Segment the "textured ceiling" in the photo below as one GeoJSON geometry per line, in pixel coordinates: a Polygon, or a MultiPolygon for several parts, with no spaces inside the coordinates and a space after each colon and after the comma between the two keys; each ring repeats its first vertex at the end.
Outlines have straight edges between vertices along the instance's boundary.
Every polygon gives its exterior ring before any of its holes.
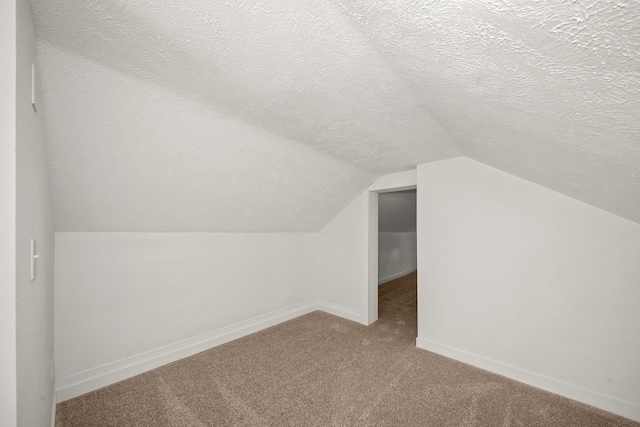
{"type": "Polygon", "coordinates": [[[201,107],[198,103],[178,96],[162,87],[135,79],[86,59],[41,43],[40,52],[46,67],[44,84],[47,88],[46,106],[51,183],[55,201],[56,226],[59,231],[275,231],[282,230],[299,231],[319,228],[357,193],[374,179],[372,174],[301,144],[201,107]]]}
{"type": "Polygon", "coordinates": [[[378,232],[416,232],[417,219],[416,214],[417,201],[416,196],[416,190],[401,191],[378,194],[378,232]]]}
{"type": "Polygon", "coordinates": [[[463,154],[633,220],[640,222],[640,3],[636,1],[453,1],[238,1],[32,0],[41,51],[56,224],[59,230],[116,231],[250,231],[317,230],[378,175],[408,169],[417,164],[463,154]]]}
{"type": "Polygon", "coordinates": [[[454,1],[372,0],[346,1],[336,0],[336,6],[350,16],[352,23],[383,56],[448,133],[464,155],[640,223],[640,2],[619,0],[527,1],[454,1]]]}

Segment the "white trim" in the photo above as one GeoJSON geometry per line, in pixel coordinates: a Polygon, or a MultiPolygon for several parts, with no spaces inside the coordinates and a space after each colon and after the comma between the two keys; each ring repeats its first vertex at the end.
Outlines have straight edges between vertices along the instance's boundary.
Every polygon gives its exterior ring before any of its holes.
{"type": "Polygon", "coordinates": [[[362,209],[361,250],[361,283],[362,289],[361,302],[361,306],[365,308],[362,313],[363,320],[362,323],[366,325],[373,324],[378,318],[378,288],[377,284],[378,276],[378,192],[367,191],[363,194],[362,209]]]}
{"type": "Polygon", "coordinates": [[[51,427],[55,427],[56,410],[57,404],[57,398],[56,393],[54,390],[52,401],[51,420],[51,427]]]}
{"type": "Polygon", "coordinates": [[[636,421],[640,421],[640,406],[595,392],[555,379],[481,356],[418,337],[415,342],[417,347],[481,368],[538,388],[557,394],[636,421]]]}
{"type": "Polygon", "coordinates": [[[356,309],[324,300],[317,300],[317,309],[333,315],[367,325],[366,323],[362,318],[360,311],[356,309]]]}
{"type": "Polygon", "coordinates": [[[318,309],[318,305],[312,302],[307,302],[285,308],[207,333],[124,359],[64,377],[57,379],[56,384],[56,393],[57,401],[61,402],[142,373],[234,340],[259,331],[283,322],[309,313],[318,309]]]}
{"type": "Polygon", "coordinates": [[[364,323],[359,310],[323,300],[319,300],[315,302],[302,303],[279,310],[201,335],[98,367],[57,379],[52,412],[52,423],[55,423],[55,416],[56,404],[148,371],[234,340],[251,334],[294,318],[319,310],[350,320],[360,323],[364,323]]]}
{"type": "Polygon", "coordinates": [[[380,192],[380,193],[415,189],[417,185],[417,169],[414,165],[412,169],[405,171],[382,176],[374,181],[367,189],[369,191],[380,192]]]}
{"type": "Polygon", "coordinates": [[[374,181],[362,194],[361,238],[361,291],[362,323],[366,325],[373,323],[378,319],[378,287],[379,283],[378,272],[378,193],[417,189],[417,168],[405,171],[383,176],[374,181]]]}
{"type": "Polygon", "coordinates": [[[378,282],[379,285],[401,277],[414,272],[417,271],[417,267],[413,267],[405,271],[388,276],[382,279],[379,279],[378,282]]]}

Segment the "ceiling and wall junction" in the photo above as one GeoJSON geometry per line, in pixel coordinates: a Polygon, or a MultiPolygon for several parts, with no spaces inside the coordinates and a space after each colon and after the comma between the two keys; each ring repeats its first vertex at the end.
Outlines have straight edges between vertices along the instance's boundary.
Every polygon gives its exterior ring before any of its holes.
{"type": "Polygon", "coordinates": [[[56,226],[59,231],[317,231],[378,176],[412,168],[417,164],[464,155],[632,220],[640,222],[640,2],[587,0],[578,2],[461,1],[457,2],[390,0],[272,2],[253,0],[214,2],[195,0],[149,2],[136,0],[87,1],[37,0],[31,1],[40,42],[56,226]]]}

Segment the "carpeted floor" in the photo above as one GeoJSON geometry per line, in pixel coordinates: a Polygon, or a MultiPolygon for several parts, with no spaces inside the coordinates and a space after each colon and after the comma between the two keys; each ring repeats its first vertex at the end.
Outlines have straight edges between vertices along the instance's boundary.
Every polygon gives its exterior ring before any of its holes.
{"type": "Polygon", "coordinates": [[[57,410],[56,426],[325,426],[640,426],[640,424],[426,351],[415,348],[416,324],[416,277],[414,273],[381,286],[379,294],[379,321],[367,327],[321,312],[315,312],[113,385],[59,404],[57,410]]]}

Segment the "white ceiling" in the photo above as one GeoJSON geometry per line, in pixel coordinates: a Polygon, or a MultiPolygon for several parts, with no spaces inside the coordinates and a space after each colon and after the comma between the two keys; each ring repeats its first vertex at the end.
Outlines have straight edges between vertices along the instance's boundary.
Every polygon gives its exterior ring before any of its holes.
{"type": "Polygon", "coordinates": [[[378,175],[407,169],[419,164],[463,154],[640,223],[640,4],[636,1],[422,1],[278,1],[240,0],[234,1],[32,0],[41,54],[56,227],[65,231],[316,231],[378,175]]]}
{"type": "Polygon", "coordinates": [[[416,190],[401,191],[384,193],[378,194],[378,232],[416,232],[417,217],[416,214],[417,203],[416,190]]]}

